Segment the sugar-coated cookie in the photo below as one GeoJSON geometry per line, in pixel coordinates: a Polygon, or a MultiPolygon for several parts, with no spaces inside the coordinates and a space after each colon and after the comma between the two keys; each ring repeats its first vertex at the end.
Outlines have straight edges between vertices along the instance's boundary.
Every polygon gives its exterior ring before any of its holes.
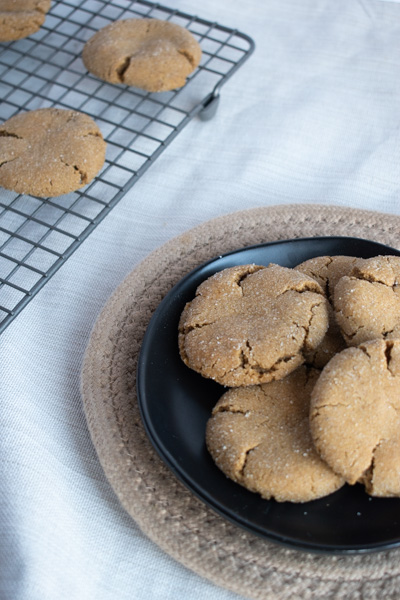
{"type": "Polygon", "coordinates": [[[230,387],[263,383],[284,377],[304,362],[306,353],[312,351],[321,343],[328,326],[328,303],[319,284],[313,279],[297,271],[271,264],[267,267],[246,265],[229,268],[217,273],[205,281],[198,287],[195,298],[186,305],[180,319],[179,328],[179,344],[180,354],[185,364],[202,375],[230,387]]]}
{"type": "Polygon", "coordinates": [[[105,159],[106,144],[98,127],[90,116],[76,111],[51,108],[45,108],[19,114],[9,119],[0,126],[0,185],[7,189],[20,193],[43,197],[58,196],[78,189],[89,183],[102,167],[105,159]]]}
{"type": "Polygon", "coordinates": [[[344,276],[336,283],[333,302],[337,321],[348,345],[356,346],[363,342],[377,338],[400,338],[400,256],[378,256],[356,263],[349,276],[344,276]]]}
{"type": "Polygon", "coordinates": [[[357,347],[348,348],[335,356],[323,370],[311,394],[310,417],[310,429],[316,449],[333,470],[351,484],[359,481],[364,483],[368,492],[376,496],[400,496],[400,340],[375,340],[364,343],[357,347]]]}
{"type": "Polygon", "coordinates": [[[231,479],[267,499],[274,498],[278,501],[305,502],[330,494],[343,485],[343,479],[334,473],[319,456],[314,448],[309,429],[309,405],[311,391],[319,375],[319,371],[302,366],[284,379],[261,385],[231,389],[222,396],[215,407],[206,427],[206,444],[218,467],[231,479]]]}
{"type": "Polygon", "coordinates": [[[186,82],[186,78],[198,65],[201,58],[201,47],[193,35],[186,29],[172,22],[153,19],[128,19],[114,22],[100,30],[85,44],[82,55],[83,62],[88,70],[99,78],[114,84],[124,84],[137,87],[152,92],[162,92],[182,87],[186,82]]]}
{"type": "Polygon", "coordinates": [[[347,346],[336,320],[332,304],[333,302],[333,291],[338,280],[342,277],[350,273],[355,263],[361,260],[354,257],[344,256],[321,256],[305,261],[294,268],[314,278],[321,286],[329,302],[329,326],[326,334],[323,340],[317,349],[307,355],[306,362],[318,368],[322,368],[336,353],[341,351],[347,346]]]}
{"type": "Polygon", "coordinates": [[[51,0],[0,0],[0,42],[16,40],[26,37],[34,33],[41,27],[45,20],[46,14],[50,8],[51,0]]]}

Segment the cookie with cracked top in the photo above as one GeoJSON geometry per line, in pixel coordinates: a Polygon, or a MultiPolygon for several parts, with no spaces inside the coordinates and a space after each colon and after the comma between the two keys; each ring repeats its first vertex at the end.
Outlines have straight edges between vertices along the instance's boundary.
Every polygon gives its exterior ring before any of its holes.
{"type": "Polygon", "coordinates": [[[45,20],[46,14],[50,8],[51,0],[0,0],[0,42],[4,42],[21,39],[33,34],[42,26],[45,20]]]}
{"type": "Polygon", "coordinates": [[[186,29],[172,22],[155,19],[128,19],[114,22],[100,30],[85,44],[82,54],[84,65],[89,71],[101,79],[116,84],[124,84],[137,87],[150,92],[160,92],[176,89],[185,85],[186,79],[198,65],[201,59],[201,47],[193,35],[186,29]]]}
{"type": "Polygon", "coordinates": [[[325,496],[339,489],[344,483],[343,479],[334,473],[320,457],[314,448],[309,429],[309,405],[311,392],[319,375],[319,370],[302,366],[282,380],[260,385],[231,389],[222,396],[214,408],[206,428],[206,441],[207,447],[217,466],[231,479],[267,499],[274,498],[278,501],[305,502],[325,496]]]}
{"type": "Polygon", "coordinates": [[[104,165],[106,145],[99,128],[90,116],[76,111],[51,108],[44,108],[16,115],[0,125],[0,185],[7,189],[20,193],[43,197],[54,197],[79,189],[91,181],[104,165]]]}
{"type": "Polygon", "coordinates": [[[363,260],[354,257],[338,255],[339,256],[322,256],[313,258],[306,261],[294,268],[312,277],[318,282],[324,291],[329,303],[329,327],[323,340],[317,349],[307,355],[306,362],[318,368],[323,368],[335,354],[347,347],[339,326],[336,319],[333,307],[333,294],[335,286],[339,279],[350,274],[355,264],[363,260]]]}
{"type": "Polygon", "coordinates": [[[363,342],[378,338],[389,339],[400,338],[400,257],[394,256],[378,256],[373,258],[357,261],[349,275],[341,278],[335,285],[333,303],[335,311],[336,320],[348,345],[356,346],[363,342]]]}
{"type": "Polygon", "coordinates": [[[254,265],[244,265],[228,268],[213,275],[198,287],[195,298],[184,307],[179,324],[179,347],[181,357],[185,364],[205,377],[213,379],[223,385],[234,387],[263,383],[283,378],[304,362],[306,353],[312,351],[321,343],[328,326],[328,314],[327,301],[319,284],[313,279],[297,271],[273,264],[266,267],[254,265]]]}
{"type": "Polygon", "coordinates": [[[335,356],[323,370],[311,394],[310,415],[310,429],[316,449],[333,470],[351,484],[360,482],[364,484],[368,493],[375,496],[400,496],[400,339],[393,340],[375,340],[364,343],[357,347],[348,348],[335,356]]]}

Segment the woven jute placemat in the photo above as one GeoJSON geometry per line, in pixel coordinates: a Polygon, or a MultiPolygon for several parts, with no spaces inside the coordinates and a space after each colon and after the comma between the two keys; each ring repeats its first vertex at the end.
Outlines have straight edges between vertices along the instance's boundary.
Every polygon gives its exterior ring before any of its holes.
{"type": "Polygon", "coordinates": [[[338,556],[317,555],[284,548],[245,531],[218,516],[182,485],[159,458],[146,436],[139,413],[136,395],[136,366],[142,339],[153,312],[166,293],[188,272],[206,260],[235,249],[269,241],[302,237],[338,235],[368,238],[400,249],[400,217],[346,208],[315,205],[285,205],[252,209],[224,216],[205,223],[170,241],[147,257],[119,286],[102,311],[93,330],[84,360],[82,375],[82,393],[89,429],[105,474],[124,507],[147,535],[166,552],[187,567],[218,585],[253,599],[364,598],[400,598],[400,549],[364,555],[338,556]]]}

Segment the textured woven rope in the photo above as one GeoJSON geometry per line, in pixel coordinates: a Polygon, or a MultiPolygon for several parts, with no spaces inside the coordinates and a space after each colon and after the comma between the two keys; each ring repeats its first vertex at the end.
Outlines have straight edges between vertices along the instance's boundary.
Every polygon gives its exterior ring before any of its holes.
{"type": "Polygon", "coordinates": [[[126,510],[152,540],[182,564],[215,583],[250,598],[267,600],[321,598],[373,598],[398,599],[400,595],[400,549],[366,555],[344,556],[314,555],[284,548],[244,531],[223,519],[202,503],[181,484],[163,463],[153,449],[143,429],[136,400],[136,369],[138,354],[145,330],[154,310],[165,295],[185,274],[206,260],[237,248],[274,240],[331,235],[343,235],[371,239],[400,249],[400,217],[346,208],[311,205],[282,205],[248,210],[224,216],[203,224],[170,241],[147,257],[119,286],[102,311],[93,330],[85,357],[82,374],[82,393],[89,429],[105,474],[126,510]]]}

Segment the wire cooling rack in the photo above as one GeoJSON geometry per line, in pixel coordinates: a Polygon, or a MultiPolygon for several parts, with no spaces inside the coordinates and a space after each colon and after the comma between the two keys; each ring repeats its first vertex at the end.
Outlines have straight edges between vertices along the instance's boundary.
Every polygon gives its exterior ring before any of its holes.
{"type": "Polygon", "coordinates": [[[100,174],[82,190],[55,198],[44,199],[15,193],[0,189],[0,334],[133,185],[189,121],[197,115],[203,119],[211,118],[217,108],[220,88],[248,57],[255,47],[251,38],[237,31],[167,7],[143,0],[75,0],[54,0],[42,29],[28,38],[0,45],[0,121],[4,121],[18,112],[51,106],[82,111],[92,116],[100,127],[107,144],[106,162],[100,174]],[[202,62],[181,90],[155,94],[120,85],[110,85],[87,73],[81,59],[81,51],[86,41],[98,30],[115,20],[144,17],[170,20],[190,30],[202,46],[202,62]]]}

